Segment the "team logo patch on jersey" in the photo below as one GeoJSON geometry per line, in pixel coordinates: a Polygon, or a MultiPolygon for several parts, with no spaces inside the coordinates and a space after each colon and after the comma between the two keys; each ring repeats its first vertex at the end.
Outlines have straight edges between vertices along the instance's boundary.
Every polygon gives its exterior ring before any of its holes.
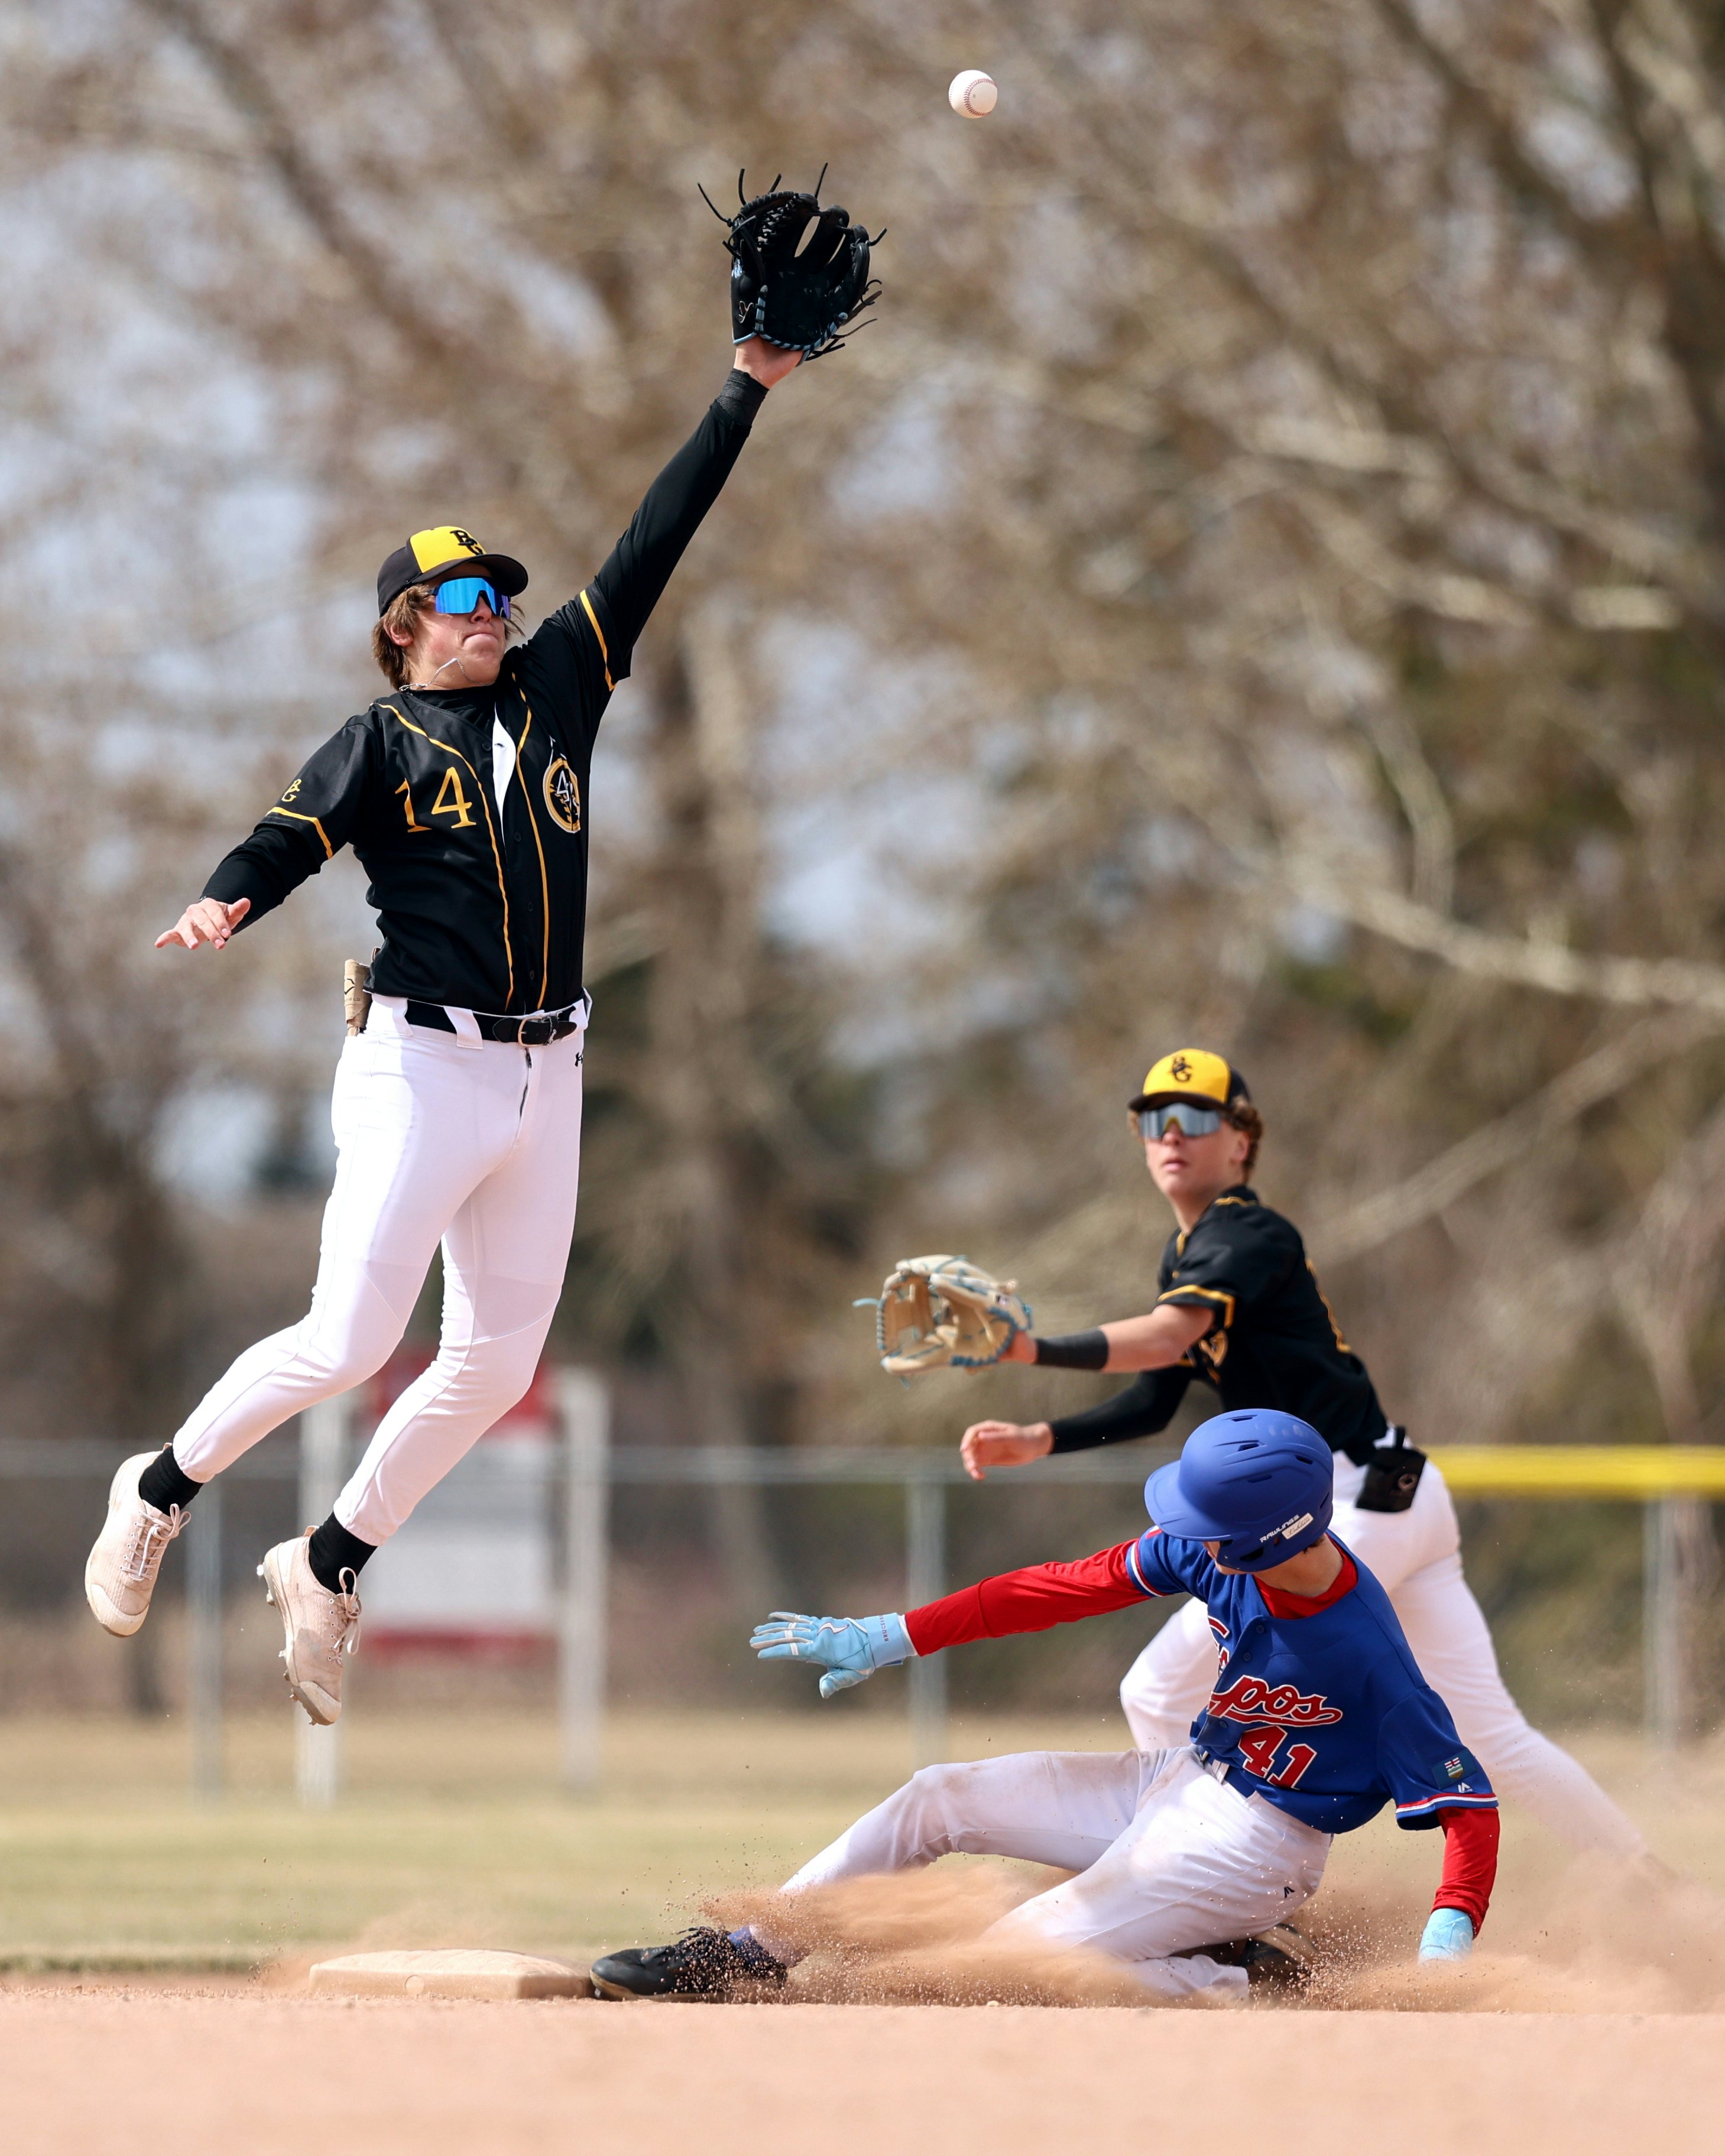
{"type": "Polygon", "coordinates": [[[1291,1684],[1271,1685],[1260,1677],[1245,1674],[1229,1686],[1213,1694],[1207,1710],[1210,1716],[1244,1722],[1275,1725],[1284,1728],[1305,1727],[1337,1722],[1343,1718],[1341,1710],[1332,1707],[1322,1694],[1303,1695],[1291,1684]]]}
{"type": "Polygon", "coordinates": [[[1459,1779],[1466,1771],[1465,1763],[1461,1757],[1457,1756],[1444,1762],[1444,1773],[1450,1779],[1459,1779]]]}
{"type": "Polygon", "coordinates": [[[543,795],[547,810],[562,829],[572,834],[581,830],[581,802],[578,781],[567,761],[559,755],[547,766],[543,782],[543,795]]]}

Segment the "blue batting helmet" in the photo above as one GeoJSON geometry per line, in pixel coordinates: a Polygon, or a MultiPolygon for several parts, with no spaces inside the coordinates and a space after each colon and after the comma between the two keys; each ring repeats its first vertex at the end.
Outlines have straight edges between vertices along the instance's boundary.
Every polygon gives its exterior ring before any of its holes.
{"type": "Polygon", "coordinates": [[[1178,1460],[1155,1471],[1145,1485],[1145,1501],[1152,1519],[1167,1533],[1185,1539],[1219,1543],[1217,1561],[1233,1570],[1254,1573],[1281,1563],[1320,1541],[1329,1527],[1333,1508],[1333,1468],[1331,1448],[1308,1424],[1291,1414],[1271,1409],[1251,1409],[1213,1417],[1190,1434],[1178,1460]]]}

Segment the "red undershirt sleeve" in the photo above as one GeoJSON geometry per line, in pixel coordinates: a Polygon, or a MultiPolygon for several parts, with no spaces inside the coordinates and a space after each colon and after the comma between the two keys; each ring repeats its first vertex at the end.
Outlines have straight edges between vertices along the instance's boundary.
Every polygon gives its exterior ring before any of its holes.
{"type": "Polygon", "coordinates": [[[1432,1907],[1457,1909],[1468,1915],[1476,1935],[1481,1928],[1495,1880],[1500,1837],[1500,1816],[1497,1810],[1457,1809],[1440,1811],[1438,1820],[1445,1836],[1442,1879],[1432,1907]]]}
{"type": "Polygon", "coordinates": [[[1050,1563],[994,1576],[909,1612],[904,1621],[919,1656],[972,1640],[1039,1630],[1142,1603],[1147,1596],[1131,1575],[1126,1558],[1136,1543],[1130,1542],[1070,1563],[1050,1563]]]}

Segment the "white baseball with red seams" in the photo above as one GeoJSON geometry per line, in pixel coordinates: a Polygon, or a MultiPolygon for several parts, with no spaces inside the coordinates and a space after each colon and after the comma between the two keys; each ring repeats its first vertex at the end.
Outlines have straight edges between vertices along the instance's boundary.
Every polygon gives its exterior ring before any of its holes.
{"type": "Polygon", "coordinates": [[[967,69],[956,75],[948,89],[948,102],[953,110],[962,117],[982,118],[993,111],[998,100],[998,87],[988,73],[978,69],[967,69]]]}
{"type": "MultiPolygon", "coordinates": [[[[1355,1503],[1365,1470],[1339,1453],[1335,1457],[1337,1505],[1331,1531],[1383,1584],[1425,1679],[1449,1706],[1461,1739],[1477,1756],[1499,1795],[1517,1801],[1572,1845],[1629,1860],[1645,1854],[1647,1842],[1639,1829],[1570,1756],[1531,1726],[1503,1683],[1486,1621],[1464,1576],[1454,1504],[1437,1466],[1426,1463],[1411,1507],[1401,1514],[1359,1511],[1355,1503]]],[[[1194,1599],[1176,1613],[1142,1650],[1122,1682],[1121,1702],[1135,1743],[1147,1749],[1180,1743],[1205,1705],[1215,1679],[1217,1649],[1204,1604],[1194,1599]]]]}

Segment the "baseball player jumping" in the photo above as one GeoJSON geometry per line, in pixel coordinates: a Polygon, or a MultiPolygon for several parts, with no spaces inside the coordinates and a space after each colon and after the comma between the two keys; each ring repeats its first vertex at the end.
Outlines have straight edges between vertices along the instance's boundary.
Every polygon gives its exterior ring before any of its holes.
{"type": "MultiPolygon", "coordinates": [[[[1293,1224],[1261,1203],[1248,1183],[1264,1129],[1241,1074],[1210,1051],[1185,1049],[1157,1062],[1129,1111],[1151,1177],[1172,1208],[1178,1224],[1163,1254],[1152,1312],[1068,1337],[1015,1336],[1002,1359],[1079,1369],[1139,1373],[1127,1389],[1093,1409],[1029,1426],[987,1420],[966,1430],[960,1450],[973,1477],[1045,1455],[1142,1437],[1164,1430],[1194,1378],[1215,1388],[1225,1409],[1282,1408],[1317,1426],[1334,1450],[1337,1532],[1385,1589],[1417,1661],[1502,1794],[1521,1802],[1572,1845],[1629,1861],[1646,1856],[1642,1834],[1573,1758],[1530,1726],[1505,1686],[1484,1616],[1464,1577],[1455,1512],[1440,1471],[1388,1423],[1363,1361],[1343,1339],[1293,1224]]],[[[1172,1743],[1206,1697],[1214,1667],[1214,1614],[1200,1593],[1158,1632],[1124,1679],[1121,1698],[1136,1743],[1147,1752],[1172,1743]]]]}
{"type": "Polygon", "coordinates": [[[331,1104],[338,1160],[310,1312],[300,1323],[254,1346],[211,1388],[165,1449],[122,1463],[86,1571],[87,1599],[105,1629],[128,1636],[143,1624],[164,1552],[203,1485],[290,1417],[367,1378],[397,1346],[439,1243],[445,1285],[437,1358],[392,1406],[326,1520],[268,1552],[259,1569],[285,1625],[286,1682],[314,1723],[341,1714],[342,1661],[357,1639],[357,1578],[372,1553],[531,1383],[562,1285],[576,1205],[586,998],[583,988],[590,760],[599,720],[669,578],[727,479],[767,391],[869,302],[868,241],[840,211],[790,192],[762,197],[728,221],[735,367],[694,434],[654,483],[594,580],[511,649],[527,569],[451,524],[418,531],[382,565],[372,650],[391,689],[319,748],[156,947],[223,947],[349,844],[366,868],[383,937],[364,990],[354,996],[331,1104]]]}
{"type": "MultiPolygon", "coordinates": [[[[1250,1985],[1298,1983],[1312,1968],[1311,1946],[1287,1921],[1318,1889],[1332,1836],[1362,1825],[1392,1801],[1401,1827],[1445,1830],[1444,1875],[1418,1949],[1421,1961],[1459,1959],[1471,1951],[1496,1879],[1497,1798],[1414,1661],[1384,1588],[1330,1531],[1333,1500],[1329,1446],[1296,1416],[1258,1409],[1211,1419],[1146,1486],[1149,1532],[1078,1562],[1041,1564],[986,1580],[911,1612],[856,1620],[776,1614],[752,1641],[762,1658],[805,1661],[823,1669],[822,1697],[861,1681],[876,1668],[980,1638],[1041,1630],[1163,1595],[1189,1593],[1207,1615],[1221,1666],[1188,1738],[1124,1753],[1032,1753],[926,1768],[796,1872],[787,1895],[860,1876],[896,1872],[956,1851],[1024,1859],[1076,1875],[1011,1911],[989,1933],[1002,1943],[1096,1952],[1125,1965],[1152,1994],[1243,1996],[1250,1985]]],[[[740,1985],[783,1982],[796,1949],[768,1922],[730,1933],[701,1927],[668,1947],[619,1950],[593,1964],[593,1986],[608,1998],[724,1997],[740,1985]]]]}

